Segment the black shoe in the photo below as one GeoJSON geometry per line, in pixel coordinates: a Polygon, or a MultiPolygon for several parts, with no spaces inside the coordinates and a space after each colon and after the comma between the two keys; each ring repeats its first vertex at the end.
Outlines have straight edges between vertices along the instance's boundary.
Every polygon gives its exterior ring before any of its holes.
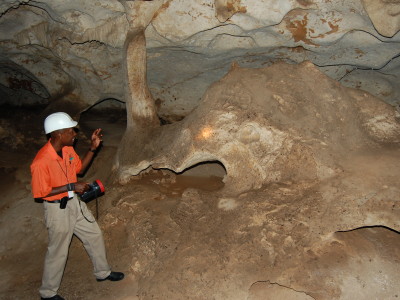
{"type": "Polygon", "coordinates": [[[41,300],[65,300],[65,299],[58,295],[55,295],[55,296],[47,298],[45,298],[41,297],[41,300]]]}
{"type": "Polygon", "coordinates": [[[124,278],[124,274],[120,272],[111,272],[109,276],[103,279],[97,279],[98,283],[99,282],[107,280],[114,281],[119,281],[123,279],[124,278]]]}

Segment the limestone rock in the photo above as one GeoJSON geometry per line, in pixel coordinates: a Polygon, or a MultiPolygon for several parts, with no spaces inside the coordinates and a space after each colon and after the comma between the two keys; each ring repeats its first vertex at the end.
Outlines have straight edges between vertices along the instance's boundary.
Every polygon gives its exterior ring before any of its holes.
{"type": "Polygon", "coordinates": [[[375,27],[380,34],[387,37],[391,37],[395,35],[400,29],[400,1],[396,0],[392,1],[378,0],[377,1],[371,0],[361,0],[365,8],[375,27]]]}
{"type": "Polygon", "coordinates": [[[398,73],[398,32],[397,2],[371,1],[298,1],[294,0],[276,1],[203,0],[115,1],[98,0],[84,3],[74,1],[46,0],[40,2],[5,0],[0,5],[0,49],[3,54],[0,61],[2,101],[10,104],[41,103],[57,106],[60,99],[79,103],[82,110],[105,99],[111,98],[124,101],[123,71],[124,45],[128,32],[144,28],[147,42],[147,73],[149,90],[158,104],[158,114],[165,122],[175,122],[187,116],[198,104],[207,88],[226,74],[233,60],[237,60],[242,67],[262,67],[278,60],[299,63],[306,60],[311,61],[330,77],[341,81],[344,85],[363,89],[393,105],[397,105],[400,93],[395,79],[398,73]],[[19,85],[18,90],[7,82],[27,76],[35,87],[34,91],[23,85],[19,85]],[[14,64],[18,66],[10,71],[9,66],[14,64]]]}
{"type": "Polygon", "coordinates": [[[155,132],[152,139],[147,141],[143,154],[133,156],[130,162],[120,166],[120,181],[126,183],[130,177],[151,166],[155,168],[168,168],[178,173],[200,162],[219,161],[225,166],[227,174],[225,180],[226,190],[237,193],[259,188],[263,185],[275,182],[306,180],[322,180],[336,175],[342,168],[338,162],[344,158],[348,152],[353,152],[370,147],[378,147],[379,143],[387,143],[397,145],[400,141],[400,125],[397,118],[397,112],[389,105],[365,93],[357,93],[343,86],[324,75],[310,62],[297,65],[279,63],[263,69],[245,69],[234,66],[224,78],[210,87],[199,106],[185,120],[170,126],[163,126],[155,132]]]}

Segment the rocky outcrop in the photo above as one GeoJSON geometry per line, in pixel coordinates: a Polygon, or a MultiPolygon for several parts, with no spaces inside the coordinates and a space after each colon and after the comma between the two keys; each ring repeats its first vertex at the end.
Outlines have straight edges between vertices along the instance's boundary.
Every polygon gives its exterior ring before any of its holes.
{"type": "Polygon", "coordinates": [[[139,299],[322,299],[389,298],[398,293],[398,240],[400,200],[397,184],[399,161],[399,114],[394,108],[368,93],[345,87],[321,73],[311,62],[296,65],[279,63],[260,69],[240,68],[235,64],[226,76],[211,86],[197,108],[182,121],[158,128],[143,146],[140,157],[131,157],[132,165],[125,165],[120,174],[122,183],[132,182],[115,188],[109,195],[114,205],[106,214],[104,224],[108,233],[123,232],[126,264],[137,279],[139,299]],[[137,183],[137,174],[149,167],[181,171],[200,162],[215,161],[222,162],[226,169],[225,188],[211,193],[197,189],[186,188],[179,196],[162,195],[137,183]]]}
{"type": "Polygon", "coordinates": [[[324,75],[310,61],[297,66],[283,63],[279,63],[263,69],[244,69],[235,65],[225,77],[208,90],[199,106],[187,117],[182,121],[173,125],[160,127],[144,144],[144,148],[140,153],[132,152],[131,158],[134,162],[120,165],[120,182],[125,183],[129,181],[129,177],[134,176],[151,166],[155,168],[165,168],[180,172],[201,162],[218,161],[225,166],[227,173],[225,180],[226,190],[238,193],[259,188],[263,185],[275,182],[305,180],[322,180],[336,176],[344,169],[339,162],[347,155],[368,148],[388,144],[398,145],[400,141],[400,125],[398,121],[399,114],[391,106],[368,94],[346,88],[324,75]]]}

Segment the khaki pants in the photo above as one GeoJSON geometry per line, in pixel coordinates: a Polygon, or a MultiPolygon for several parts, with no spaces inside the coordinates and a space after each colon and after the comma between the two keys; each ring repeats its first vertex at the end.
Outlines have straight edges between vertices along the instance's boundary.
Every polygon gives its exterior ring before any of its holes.
{"type": "Polygon", "coordinates": [[[41,297],[48,298],[56,295],[59,288],[65,267],[69,248],[73,234],[75,234],[82,242],[94,266],[94,274],[96,278],[102,279],[108,276],[111,272],[106,257],[104,242],[101,230],[96,222],[90,223],[85,218],[91,221],[95,220],[85,203],[77,199],[76,194],[73,199],[69,200],[65,209],[60,209],[60,204],[43,202],[46,224],[48,231],[49,242],[44,265],[44,270],[42,280],[42,285],[39,290],[41,297]]]}

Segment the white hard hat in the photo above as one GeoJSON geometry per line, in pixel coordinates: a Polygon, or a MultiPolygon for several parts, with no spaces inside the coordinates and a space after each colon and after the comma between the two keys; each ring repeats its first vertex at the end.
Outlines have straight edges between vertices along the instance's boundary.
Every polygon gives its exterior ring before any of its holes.
{"type": "Polygon", "coordinates": [[[57,112],[50,115],[45,119],[44,124],[45,133],[48,134],[56,130],[75,127],[78,123],[71,118],[67,113],[61,112],[57,112]]]}

